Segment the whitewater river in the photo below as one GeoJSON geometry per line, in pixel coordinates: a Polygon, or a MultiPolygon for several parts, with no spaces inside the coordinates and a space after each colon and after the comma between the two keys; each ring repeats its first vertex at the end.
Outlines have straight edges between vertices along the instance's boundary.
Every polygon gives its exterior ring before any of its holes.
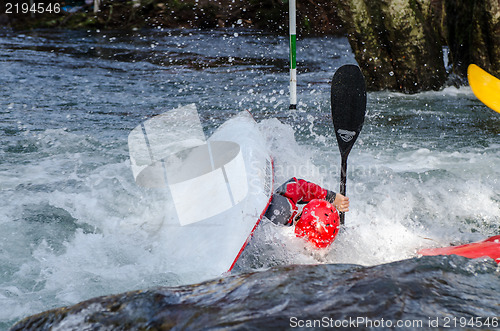
{"type": "MultiPolygon", "coordinates": [[[[73,304],[93,297],[152,287],[190,284],[203,280],[203,275],[184,274],[165,263],[172,252],[161,249],[165,206],[134,182],[129,161],[127,137],[131,130],[146,119],[181,105],[196,103],[207,135],[231,116],[246,108],[254,115],[274,157],[277,185],[292,176],[309,179],[337,191],[340,159],[331,121],[329,81],[339,65],[356,62],[346,38],[330,37],[310,38],[298,40],[298,110],[288,110],[287,38],[245,30],[230,30],[210,32],[162,30],[137,31],[132,33],[47,31],[17,33],[0,30],[0,329],[6,329],[21,318],[53,308],[73,304]]],[[[499,316],[498,293],[500,286],[498,266],[490,259],[470,260],[457,257],[417,258],[417,249],[476,241],[500,233],[500,115],[483,106],[467,87],[448,87],[441,91],[407,95],[389,92],[369,92],[365,126],[349,158],[347,191],[351,201],[351,210],[346,216],[346,223],[331,249],[325,252],[312,252],[288,229],[263,221],[229,277],[255,272],[240,279],[244,287],[265,289],[276,298],[294,297],[294,290],[284,293],[264,280],[290,276],[307,313],[333,304],[320,291],[345,279],[364,279],[357,292],[338,291],[335,317],[342,318],[371,314],[372,318],[418,318],[426,321],[439,315],[461,318],[499,316]],[[420,295],[409,293],[415,288],[421,289],[420,295]],[[391,279],[391,285],[380,279],[391,279]]],[[[269,325],[257,316],[250,326],[269,325]]],[[[256,308],[268,309],[266,302],[251,302],[256,308]]],[[[244,312],[230,310],[235,319],[244,312]]],[[[276,310],[286,317],[285,305],[276,310]]]]}

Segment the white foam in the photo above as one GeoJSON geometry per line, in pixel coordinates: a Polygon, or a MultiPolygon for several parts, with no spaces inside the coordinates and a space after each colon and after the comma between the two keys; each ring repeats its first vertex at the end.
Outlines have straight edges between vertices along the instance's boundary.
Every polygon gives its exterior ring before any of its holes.
{"type": "MultiPolygon", "coordinates": [[[[128,162],[118,159],[110,162],[110,156],[127,153],[120,147],[113,151],[94,152],[100,148],[96,141],[85,142],[77,135],[60,130],[38,133],[32,139],[45,141],[39,152],[39,158],[10,169],[0,169],[0,178],[8,178],[0,193],[7,198],[0,201],[0,221],[20,226],[10,236],[23,245],[22,249],[12,241],[4,242],[8,260],[15,261],[19,267],[15,275],[0,286],[0,304],[7,308],[0,316],[3,320],[20,317],[54,305],[72,304],[96,296],[161,285],[177,285],[201,280],[205,275],[193,275],[168,262],[168,255],[177,253],[166,250],[164,240],[173,206],[164,196],[136,186],[128,162]],[[33,224],[12,221],[26,218],[29,208],[52,208],[63,211],[66,216],[53,229],[48,222],[39,234],[25,233],[33,224]],[[69,226],[68,234],[58,241],[51,231],[60,231],[69,226]],[[78,152],[73,149],[76,143],[79,147],[78,152]]],[[[314,250],[294,235],[293,229],[262,221],[237,267],[237,271],[250,271],[275,265],[321,263],[348,263],[372,265],[413,257],[419,248],[481,239],[498,231],[499,224],[500,178],[498,145],[492,144],[482,149],[478,147],[438,151],[420,146],[397,149],[387,152],[372,148],[355,148],[349,158],[348,194],[351,199],[351,210],[346,216],[346,224],[329,250],[321,251],[314,250]]],[[[276,186],[293,176],[304,178],[336,191],[338,187],[340,157],[333,138],[313,121],[310,135],[297,141],[293,127],[274,119],[266,119],[259,126],[270,148],[276,168],[276,186]]]]}
{"type": "MultiPolygon", "coordinates": [[[[497,146],[492,145],[483,149],[471,148],[454,151],[432,151],[426,148],[400,149],[381,157],[378,151],[374,153],[369,150],[358,149],[351,153],[348,183],[348,194],[351,199],[351,211],[346,214],[346,224],[329,250],[321,253],[307,248],[302,241],[294,237],[292,228],[266,224],[262,226],[263,230],[255,235],[250,249],[252,257],[245,256],[242,264],[266,267],[281,263],[349,263],[365,265],[374,265],[414,257],[417,250],[423,247],[450,245],[458,241],[467,242],[495,234],[498,228],[500,211],[498,191],[500,187],[500,174],[498,169],[492,169],[492,164],[499,164],[500,158],[497,146]],[[268,248],[264,253],[259,246],[268,248]]],[[[321,184],[327,188],[337,191],[339,171],[335,164],[340,163],[340,156],[325,145],[318,145],[314,136],[310,137],[311,143],[296,143],[291,127],[274,119],[261,122],[262,131],[267,135],[277,169],[285,169],[277,177],[277,183],[295,175],[321,184]],[[321,158],[314,157],[318,153],[322,154],[321,158]]]]}

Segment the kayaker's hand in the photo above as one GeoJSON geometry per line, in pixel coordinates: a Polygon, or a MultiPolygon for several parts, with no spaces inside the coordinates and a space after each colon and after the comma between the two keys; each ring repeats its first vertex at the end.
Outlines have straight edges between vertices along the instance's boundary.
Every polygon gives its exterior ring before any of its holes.
{"type": "Polygon", "coordinates": [[[335,199],[333,203],[339,212],[345,212],[349,211],[349,198],[339,193],[337,193],[335,199]]]}

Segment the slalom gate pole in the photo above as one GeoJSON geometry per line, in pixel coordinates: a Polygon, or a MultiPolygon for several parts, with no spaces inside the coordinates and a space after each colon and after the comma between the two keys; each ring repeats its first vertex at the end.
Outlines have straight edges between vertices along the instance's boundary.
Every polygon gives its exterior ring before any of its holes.
{"type": "Polygon", "coordinates": [[[290,52],[290,104],[289,109],[296,109],[297,105],[297,97],[296,92],[297,88],[296,65],[296,0],[289,0],[289,30],[290,52]]]}

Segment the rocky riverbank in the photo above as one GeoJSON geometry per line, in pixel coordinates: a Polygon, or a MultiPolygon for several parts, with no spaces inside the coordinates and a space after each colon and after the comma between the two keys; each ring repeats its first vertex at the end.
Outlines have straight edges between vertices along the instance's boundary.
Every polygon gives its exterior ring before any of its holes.
{"type": "MultiPolygon", "coordinates": [[[[275,267],[265,271],[231,276],[199,284],[173,288],[158,288],[91,299],[73,306],[54,309],[24,319],[12,327],[10,331],[27,330],[169,330],[231,329],[235,330],[288,329],[303,325],[309,328],[346,326],[346,321],[355,320],[364,329],[362,319],[368,316],[370,320],[387,321],[406,320],[418,321],[419,328],[431,325],[430,320],[444,322],[456,313],[463,319],[477,315],[477,307],[481,307],[483,322],[497,311],[497,302],[493,293],[498,287],[495,262],[489,261],[471,268],[465,258],[454,256],[448,260],[441,257],[428,257],[403,261],[372,267],[339,264],[290,266],[275,267]],[[466,300],[460,299],[464,293],[475,293],[466,300]],[[488,286],[481,286],[472,279],[479,279],[488,286]]],[[[498,320],[494,318],[492,323],[497,324],[498,320]]]]}
{"type": "Polygon", "coordinates": [[[341,20],[346,28],[350,43],[356,55],[357,60],[367,79],[367,84],[370,90],[389,89],[410,93],[441,88],[445,83],[462,84],[466,83],[466,71],[469,64],[475,63],[494,75],[500,76],[500,0],[474,0],[470,1],[448,0],[382,0],[378,1],[362,0],[333,0],[338,7],[341,20]],[[447,71],[443,59],[443,47],[448,47],[451,70],[447,71]]]}
{"type": "MultiPolygon", "coordinates": [[[[466,84],[466,70],[469,63],[474,63],[500,78],[500,0],[473,0],[465,2],[457,0],[305,0],[297,2],[297,21],[299,38],[307,35],[346,34],[366,79],[369,91],[386,89],[410,93],[439,89],[446,85],[453,84],[457,85],[466,84]],[[446,62],[443,53],[444,47],[448,50],[446,62]]],[[[52,28],[79,29],[132,29],[161,27],[170,28],[195,28],[208,29],[232,27],[256,28],[286,35],[288,28],[288,0],[102,0],[98,11],[94,12],[93,2],[87,4],[82,0],[67,0],[59,3],[64,10],[58,13],[20,13],[0,14],[0,25],[8,25],[15,29],[52,28]]]]}
{"type": "MultiPolygon", "coordinates": [[[[288,32],[288,1],[274,0],[147,0],[102,0],[98,11],[94,12],[93,3],[87,4],[83,1],[75,1],[58,2],[63,9],[58,13],[24,13],[3,14],[0,19],[0,25],[8,25],[19,30],[38,28],[60,28],[75,29],[84,28],[117,29],[152,28],[156,27],[173,28],[203,28],[246,27],[281,32],[288,32]]],[[[341,25],[335,9],[329,0],[311,1],[301,1],[297,4],[299,33],[306,35],[313,34],[329,34],[341,32],[341,25]]]]}

